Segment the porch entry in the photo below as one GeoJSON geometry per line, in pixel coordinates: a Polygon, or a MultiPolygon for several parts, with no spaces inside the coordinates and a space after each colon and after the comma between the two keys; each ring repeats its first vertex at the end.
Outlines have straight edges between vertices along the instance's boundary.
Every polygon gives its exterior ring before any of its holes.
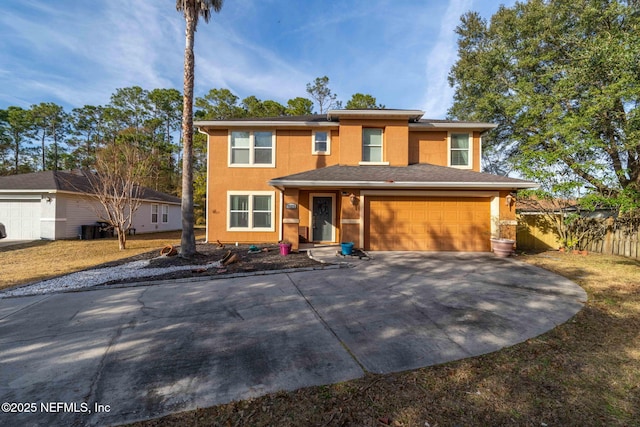
{"type": "Polygon", "coordinates": [[[310,194],[312,207],[311,214],[311,222],[312,232],[311,237],[313,242],[331,242],[335,241],[335,229],[334,225],[335,211],[335,196],[331,194],[310,194]]]}

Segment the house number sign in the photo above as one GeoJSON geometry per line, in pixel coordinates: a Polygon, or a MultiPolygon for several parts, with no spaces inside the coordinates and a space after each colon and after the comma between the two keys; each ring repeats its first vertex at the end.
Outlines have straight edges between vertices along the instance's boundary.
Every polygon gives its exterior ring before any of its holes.
{"type": "Polygon", "coordinates": [[[286,205],[286,209],[295,209],[297,208],[297,204],[295,203],[287,203],[286,205]]]}

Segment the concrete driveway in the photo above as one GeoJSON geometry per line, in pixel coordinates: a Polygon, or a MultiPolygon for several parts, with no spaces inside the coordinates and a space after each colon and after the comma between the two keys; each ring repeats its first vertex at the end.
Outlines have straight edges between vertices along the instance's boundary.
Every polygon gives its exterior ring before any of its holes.
{"type": "MultiPolygon", "coordinates": [[[[1,413],[0,425],[95,425],[118,424],[285,390],[349,380],[366,374],[402,371],[491,352],[538,335],[569,319],[582,308],[586,295],[582,289],[566,279],[512,259],[502,260],[490,254],[416,253],[375,253],[373,261],[363,261],[352,267],[226,279],[99,290],[0,300],[0,401],[27,404],[32,413],[1,413]]],[[[24,412],[24,405],[7,408],[24,412]]]]}
{"type": "Polygon", "coordinates": [[[29,240],[9,239],[0,239],[0,248],[8,247],[31,242],[35,240],[29,240]]]}

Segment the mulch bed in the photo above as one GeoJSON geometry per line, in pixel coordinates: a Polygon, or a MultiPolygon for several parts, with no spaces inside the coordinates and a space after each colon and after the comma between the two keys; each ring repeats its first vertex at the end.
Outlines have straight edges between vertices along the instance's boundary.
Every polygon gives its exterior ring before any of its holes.
{"type": "MultiPolygon", "coordinates": [[[[221,247],[217,244],[197,243],[195,256],[189,259],[183,258],[178,255],[164,256],[160,255],[162,248],[135,256],[101,265],[98,267],[109,267],[139,260],[149,259],[150,263],[146,268],[162,268],[176,266],[193,265],[193,269],[166,273],[161,276],[156,276],[144,278],[136,278],[125,282],[132,282],[214,276],[220,276],[237,273],[252,272],[321,266],[322,264],[309,258],[305,252],[291,253],[286,256],[281,255],[277,244],[263,244],[255,245],[260,252],[250,252],[250,245],[225,245],[221,247]],[[208,264],[228,258],[235,255],[236,261],[220,268],[206,268],[206,264],[208,264]]],[[[126,283],[120,280],[109,284],[126,283]]]]}

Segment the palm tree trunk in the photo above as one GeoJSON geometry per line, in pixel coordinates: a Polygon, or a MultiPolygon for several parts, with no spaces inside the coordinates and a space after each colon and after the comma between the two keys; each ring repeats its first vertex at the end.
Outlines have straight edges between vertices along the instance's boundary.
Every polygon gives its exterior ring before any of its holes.
{"type": "Polygon", "coordinates": [[[182,199],[181,209],[182,217],[182,231],[180,253],[181,257],[190,258],[194,256],[196,252],[195,244],[194,223],[193,184],[193,103],[194,77],[194,35],[197,15],[194,7],[185,7],[186,33],[186,39],[184,71],[183,114],[182,122],[183,144],[182,199]]]}

